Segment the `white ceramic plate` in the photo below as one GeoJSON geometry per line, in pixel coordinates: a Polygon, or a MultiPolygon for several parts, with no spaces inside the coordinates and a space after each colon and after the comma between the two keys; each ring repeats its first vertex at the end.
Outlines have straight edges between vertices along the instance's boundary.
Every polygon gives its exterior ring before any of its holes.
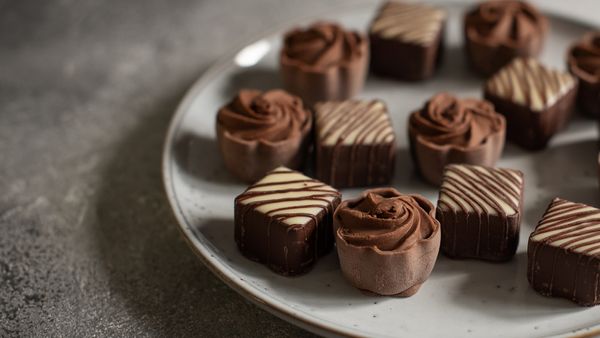
{"type": "MultiPolygon", "coordinates": [[[[231,287],[263,308],[287,320],[314,332],[327,335],[441,337],[482,336],[491,337],[527,337],[600,333],[600,308],[581,308],[566,300],[542,297],[529,287],[526,277],[526,246],[528,236],[552,198],[557,196],[598,206],[598,191],[596,174],[597,136],[595,124],[579,117],[542,152],[530,153],[508,145],[498,166],[520,169],[526,174],[526,198],[520,245],[516,256],[510,263],[494,264],[475,261],[453,261],[440,256],[430,278],[415,296],[405,299],[368,296],[348,285],[341,274],[335,250],[319,261],[310,273],[296,278],[280,277],[262,265],[245,259],[237,250],[233,238],[233,199],[246,188],[226,172],[217,148],[214,130],[216,111],[241,88],[266,89],[280,87],[277,64],[277,56],[284,27],[250,43],[219,62],[196,83],[179,107],[170,127],[164,151],[164,181],[169,199],[184,236],[205,264],[231,287]]],[[[394,186],[403,192],[421,193],[435,202],[438,190],[421,182],[416,175],[407,148],[406,121],[409,113],[438,91],[450,91],[460,96],[481,97],[482,81],[467,71],[462,50],[461,19],[468,4],[443,2],[449,13],[445,64],[433,80],[416,84],[391,81],[370,77],[360,97],[384,99],[389,106],[399,144],[394,186]]],[[[551,18],[551,30],[542,59],[547,64],[563,69],[566,47],[588,29],[576,20],[551,18]]],[[[309,20],[300,20],[291,24],[306,24],[316,18],[333,19],[349,27],[364,30],[377,5],[364,3],[334,10],[309,20]]],[[[342,190],[345,199],[355,196],[360,190],[342,190]]]]}

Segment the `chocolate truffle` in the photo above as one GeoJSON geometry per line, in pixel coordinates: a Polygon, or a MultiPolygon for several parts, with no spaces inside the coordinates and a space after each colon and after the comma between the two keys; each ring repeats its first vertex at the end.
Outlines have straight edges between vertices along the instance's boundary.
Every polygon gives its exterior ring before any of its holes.
{"type": "Polygon", "coordinates": [[[591,306],[600,304],[600,210],[583,204],[570,202],[556,197],[551,203],[535,230],[530,236],[528,246],[528,279],[532,287],[541,295],[566,298],[582,306],[591,306]]]}
{"type": "Polygon", "coordinates": [[[282,90],[273,90],[262,93],[256,90],[241,90],[237,96],[228,104],[219,110],[216,123],[217,136],[219,147],[227,169],[233,174],[242,180],[248,182],[253,182],[261,178],[270,170],[282,165],[295,169],[302,168],[310,142],[310,137],[309,133],[312,127],[312,114],[304,107],[301,99],[282,90]]]}
{"type": "Polygon", "coordinates": [[[410,115],[408,131],[411,151],[418,170],[427,181],[435,185],[441,184],[444,167],[448,164],[457,163],[490,166],[494,166],[503,151],[506,125],[504,117],[495,112],[493,105],[486,101],[473,99],[458,99],[447,93],[441,93],[436,95],[427,102],[422,109],[415,111],[410,115]]]}
{"type": "Polygon", "coordinates": [[[577,97],[578,106],[581,111],[593,117],[600,117],[600,31],[586,33],[583,38],[571,47],[568,53],[568,67],[571,73],[577,77],[579,81],[579,85],[577,97]]]}
{"type": "Polygon", "coordinates": [[[358,32],[347,31],[337,24],[324,22],[318,22],[305,29],[293,29],[285,35],[280,56],[280,63],[283,80],[287,89],[293,93],[302,97],[306,103],[311,105],[319,101],[348,99],[360,92],[365,80],[369,58],[367,38],[358,32]]]}
{"type": "Polygon", "coordinates": [[[383,76],[387,76],[410,81],[422,80],[431,77],[440,63],[443,50],[443,38],[446,15],[443,10],[426,4],[397,2],[387,2],[381,8],[369,27],[369,33],[371,57],[370,68],[373,73],[383,76]]]}
{"type": "Polygon", "coordinates": [[[450,165],[445,168],[444,177],[439,196],[436,216],[442,227],[441,249],[444,254],[452,258],[472,258],[493,261],[507,261],[514,256],[518,243],[523,200],[523,175],[520,171],[469,165],[450,165]]]}
{"type": "Polygon", "coordinates": [[[484,92],[484,97],[494,104],[498,112],[504,115],[507,121],[507,138],[524,148],[532,150],[536,150],[544,148],[555,133],[565,127],[569,120],[574,109],[577,87],[577,80],[570,74],[547,68],[534,59],[530,58],[518,58],[503,68],[486,82],[484,92]]]}
{"type": "Polygon", "coordinates": [[[274,271],[284,275],[296,275],[306,272],[315,262],[317,258],[329,252],[333,245],[332,220],[333,212],[340,202],[340,193],[329,186],[284,167],[279,167],[269,173],[262,179],[235,198],[234,231],[235,240],[239,249],[245,256],[268,266],[274,271]]]}
{"type": "Polygon", "coordinates": [[[545,17],[533,6],[523,1],[512,1],[501,0],[483,2],[467,13],[464,20],[465,46],[469,63],[474,70],[484,76],[491,75],[517,57],[524,57],[537,56],[541,51],[548,28],[548,23],[545,17]]]}
{"type": "Polygon", "coordinates": [[[392,188],[379,188],[365,191],[359,198],[342,202],[334,214],[334,226],[336,245],[342,271],[346,279],[357,288],[381,295],[392,295],[406,297],[415,294],[431,273],[438,255],[440,243],[440,224],[435,218],[435,209],[431,202],[419,195],[405,195],[392,188]]]}
{"type": "Polygon", "coordinates": [[[348,187],[367,186],[388,183],[393,176],[395,156],[395,136],[385,104],[378,100],[365,101],[349,100],[348,101],[319,103],[315,106],[316,152],[316,178],[337,188],[348,187]]]}

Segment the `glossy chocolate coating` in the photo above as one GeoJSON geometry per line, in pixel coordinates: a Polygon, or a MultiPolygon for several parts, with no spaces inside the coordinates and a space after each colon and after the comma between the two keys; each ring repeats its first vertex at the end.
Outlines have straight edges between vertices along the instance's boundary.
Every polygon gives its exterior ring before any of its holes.
{"type": "Polygon", "coordinates": [[[453,258],[471,258],[492,261],[508,261],[514,256],[519,240],[519,233],[523,203],[523,192],[524,188],[523,175],[520,171],[508,169],[498,169],[478,166],[462,165],[451,165],[446,168],[443,182],[441,187],[436,216],[442,226],[442,237],[441,250],[447,256],[453,258]]]}
{"type": "Polygon", "coordinates": [[[251,186],[235,199],[234,223],[235,227],[234,235],[237,246],[244,256],[264,264],[274,271],[283,275],[297,275],[307,272],[314,264],[319,257],[329,252],[333,246],[332,221],[333,212],[340,202],[340,195],[338,191],[318,181],[284,167],[280,167],[267,174],[262,180],[251,186]]]}

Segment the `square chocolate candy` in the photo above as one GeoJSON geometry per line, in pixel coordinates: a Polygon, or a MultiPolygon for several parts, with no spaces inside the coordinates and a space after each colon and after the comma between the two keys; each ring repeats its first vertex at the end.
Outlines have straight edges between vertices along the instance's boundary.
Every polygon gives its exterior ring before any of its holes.
{"type": "Polygon", "coordinates": [[[535,230],[530,236],[528,246],[528,279],[532,287],[541,295],[566,298],[582,306],[591,306],[600,304],[600,210],[590,206],[561,199],[555,198],[551,203],[535,230]]]}
{"type": "Polygon", "coordinates": [[[267,265],[273,270],[284,275],[296,275],[307,271],[319,257],[330,251],[334,244],[332,224],[333,212],[342,199],[338,191],[323,183],[284,167],[279,167],[251,186],[235,199],[234,227],[234,235],[238,248],[246,257],[267,265]]]}
{"type": "Polygon", "coordinates": [[[570,74],[556,70],[549,69],[532,58],[517,58],[500,70],[486,82],[484,90],[484,98],[493,103],[499,113],[505,115],[507,122],[507,138],[524,148],[532,150],[538,150],[544,148],[554,134],[564,128],[568,122],[574,110],[577,90],[577,80],[570,74]]]}
{"type": "Polygon", "coordinates": [[[370,69],[377,75],[392,77],[404,80],[414,81],[421,80],[431,77],[440,63],[443,49],[443,39],[446,14],[443,10],[426,4],[405,2],[397,2],[393,1],[384,4],[370,25],[369,32],[371,59],[370,69]]]}
{"type": "Polygon", "coordinates": [[[395,136],[387,109],[384,103],[378,100],[367,101],[349,100],[336,102],[332,101],[319,103],[315,106],[316,136],[316,177],[321,180],[337,188],[379,185],[389,183],[393,175],[395,156],[395,136]]]}
{"type": "Polygon", "coordinates": [[[442,234],[441,249],[444,254],[452,258],[472,258],[493,261],[507,261],[514,256],[519,240],[519,233],[522,210],[524,182],[523,174],[517,170],[468,165],[448,165],[445,170],[439,197],[436,217],[441,222],[442,234]]]}

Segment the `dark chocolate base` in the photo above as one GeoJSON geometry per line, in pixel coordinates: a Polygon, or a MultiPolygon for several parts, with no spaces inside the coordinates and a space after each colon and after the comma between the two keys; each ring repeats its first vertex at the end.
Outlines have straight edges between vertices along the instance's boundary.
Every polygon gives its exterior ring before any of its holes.
{"type": "Polygon", "coordinates": [[[577,103],[578,109],[586,115],[590,117],[596,118],[600,118],[600,83],[591,83],[580,79],[578,91],[577,96],[577,103]]]}
{"type": "Polygon", "coordinates": [[[338,198],[332,202],[333,210],[323,210],[316,216],[317,224],[313,221],[303,226],[291,226],[282,222],[275,217],[266,215],[236,201],[235,208],[235,219],[234,238],[239,250],[245,257],[264,264],[277,273],[288,276],[303,274],[310,270],[318,258],[328,253],[332,249],[334,241],[332,220],[333,212],[342,200],[338,198]]]}
{"type": "Polygon", "coordinates": [[[500,262],[508,261],[514,256],[519,242],[520,218],[520,213],[507,218],[492,216],[468,214],[461,211],[457,213],[451,210],[442,211],[439,207],[436,212],[436,218],[440,221],[442,233],[441,244],[441,250],[446,256],[456,259],[469,258],[500,262]]]}
{"type": "Polygon", "coordinates": [[[444,44],[444,29],[442,29],[434,43],[427,46],[420,45],[412,43],[407,43],[397,39],[392,39],[382,38],[374,34],[370,34],[370,46],[371,50],[370,67],[371,72],[379,76],[394,78],[407,81],[420,81],[432,77],[441,64],[443,58],[444,44]]]}
{"type": "Polygon", "coordinates": [[[316,178],[321,181],[337,188],[356,187],[362,187],[387,184],[391,181],[394,173],[395,155],[395,142],[378,145],[348,145],[326,146],[317,145],[315,166],[316,168],[316,178]]]}
{"type": "Polygon", "coordinates": [[[536,291],[545,296],[566,298],[582,306],[592,306],[600,304],[600,257],[588,256],[572,251],[538,242],[534,242],[530,240],[528,246],[528,269],[527,276],[530,284],[536,291]]]}
{"type": "Polygon", "coordinates": [[[555,133],[565,128],[574,111],[577,89],[576,85],[551,106],[542,111],[534,111],[527,107],[497,96],[486,90],[484,93],[484,98],[493,103],[497,111],[505,116],[507,121],[507,139],[528,150],[540,150],[546,147],[548,143],[555,133]]]}

